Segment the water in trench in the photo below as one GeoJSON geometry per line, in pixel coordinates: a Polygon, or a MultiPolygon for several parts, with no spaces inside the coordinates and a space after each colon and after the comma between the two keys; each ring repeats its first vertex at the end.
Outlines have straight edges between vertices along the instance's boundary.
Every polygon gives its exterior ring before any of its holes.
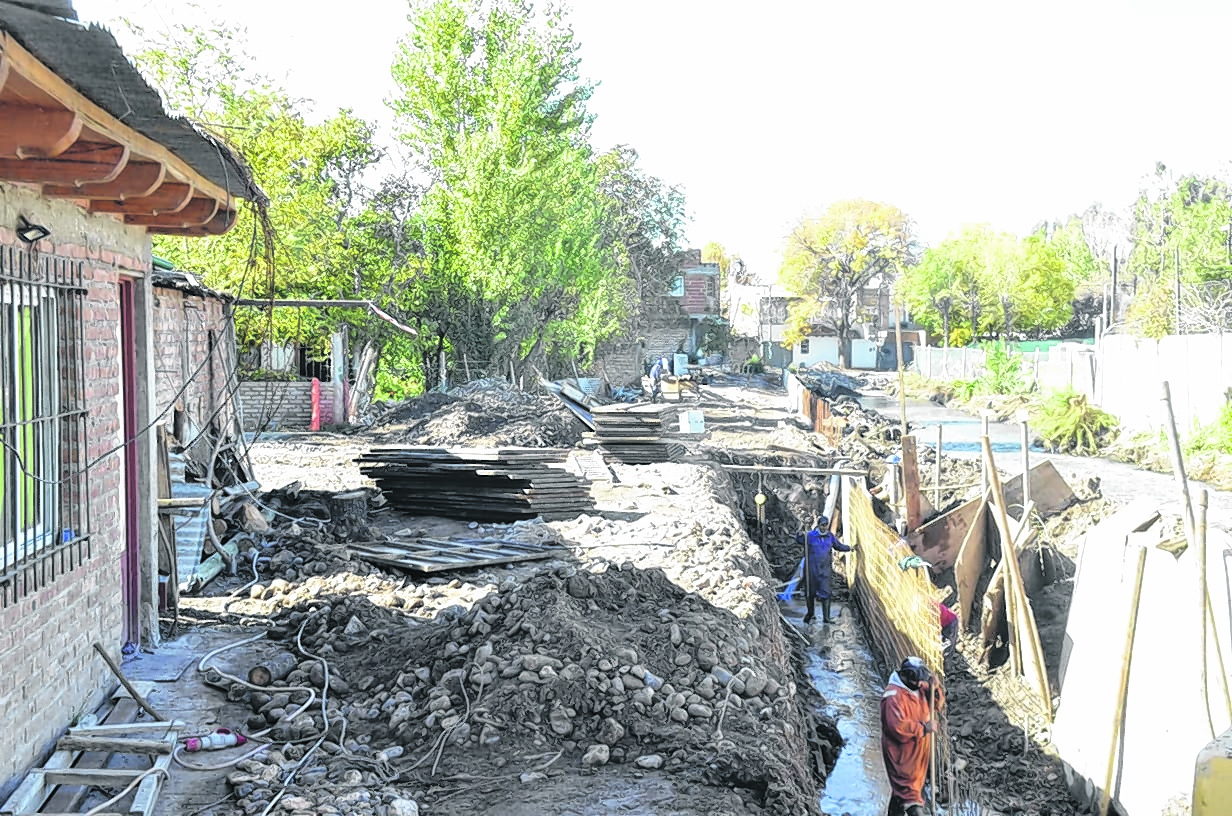
{"type": "Polygon", "coordinates": [[[826,701],[824,712],[835,720],[845,743],[824,788],[820,802],[821,811],[828,816],[883,816],[890,794],[880,750],[879,702],[883,684],[854,609],[844,602],[834,601],[832,605],[832,623],[823,625],[818,619],[806,626],[802,620],[806,611],[803,598],[799,596],[781,610],[791,624],[809,640],[805,668],[815,687],[826,701]]]}

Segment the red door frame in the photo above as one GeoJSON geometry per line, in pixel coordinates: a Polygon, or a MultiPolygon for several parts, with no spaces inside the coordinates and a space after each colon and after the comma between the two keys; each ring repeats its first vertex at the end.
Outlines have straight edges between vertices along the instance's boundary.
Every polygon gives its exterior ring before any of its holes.
{"type": "Polygon", "coordinates": [[[136,312],[135,287],[132,279],[121,278],[119,284],[121,322],[121,371],[123,387],[123,432],[126,443],[124,450],[125,478],[125,517],[126,521],[123,572],[123,590],[125,633],[125,643],[138,643],[140,639],[140,567],[139,514],[140,510],[137,429],[137,417],[136,312]]]}

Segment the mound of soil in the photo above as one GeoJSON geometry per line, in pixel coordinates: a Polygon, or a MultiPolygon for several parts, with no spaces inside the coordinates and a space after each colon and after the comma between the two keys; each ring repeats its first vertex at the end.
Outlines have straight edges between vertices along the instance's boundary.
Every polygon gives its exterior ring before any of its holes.
{"type": "Polygon", "coordinates": [[[379,443],[442,446],[502,447],[573,447],[580,439],[584,429],[580,422],[553,397],[526,393],[501,380],[477,380],[445,394],[433,392],[388,409],[375,420],[370,436],[379,443]]]}

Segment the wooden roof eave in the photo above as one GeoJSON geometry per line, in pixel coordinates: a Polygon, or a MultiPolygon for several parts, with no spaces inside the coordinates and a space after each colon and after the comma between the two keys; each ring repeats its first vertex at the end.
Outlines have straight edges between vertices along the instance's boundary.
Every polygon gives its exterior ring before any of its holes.
{"type": "Polygon", "coordinates": [[[22,47],[8,34],[0,31],[0,181],[38,185],[44,195],[79,200],[95,212],[116,214],[128,223],[144,226],[149,232],[185,235],[215,235],[227,231],[235,222],[238,202],[223,188],[203,176],[166,147],[127,126],[79,92],[22,47]]]}

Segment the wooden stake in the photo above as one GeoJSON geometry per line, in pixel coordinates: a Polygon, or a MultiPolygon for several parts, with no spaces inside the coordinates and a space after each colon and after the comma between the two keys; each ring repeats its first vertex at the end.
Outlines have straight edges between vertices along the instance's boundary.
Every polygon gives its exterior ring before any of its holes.
{"type": "Polygon", "coordinates": [[[1021,435],[1022,478],[1023,488],[1023,502],[1024,506],[1030,502],[1031,486],[1030,473],[1031,475],[1029,448],[1030,444],[1027,411],[1019,411],[1017,417],[1020,423],[1021,435]]]}
{"type": "Polygon", "coordinates": [[[905,511],[908,532],[913,532],[920,526],[922,518],[920,486],[920,478],[917,453],[917,441],[914,437],[904,436],[902,440],[902,448],[903,484],[905,511]]]}
{"type": "Polygon", "coordinates": [[[935,478],[934,483],[934,508],[939,512],[941,512],[942,453],[943,425],[939,423],[937,426],[937,439],[934,474],[935,478]]]}
{"type": "Polygon", "coordinates": [[[1121,672],[1118,687],[1109,756],[1101,810],[1103,816],[1108,816],[1112,800],[1112,786],[1116,768],[1120,738],[1132,660],[1132,655],[1146,559],[1146,548],[1139,545],[1138,549],[1135,582],[1130,609],[1130,615],[1122,658],[1121,672]]]}
{"type": "Polygon", "coordinates": [[[903,360],[903,349],[901,327],[901,316],[897,307],[893,307],[892,313],[895,321],[896,347],[896,359],[899,391],[901,435],[904,440],[908,435],[904,369],[903,360]]]}
{"type": "Polygon", "coordinates": [[[1164,410],[1165,426],[1169,441],[1173,469],[1182,499],[1183,518],[1186,537],[1190,546],[1194,546],[1194,516],[1188,483],[1171,400],[1169,383],[1165,380],[1162,384],[1162,401],[1164,410]]]}
{"type": "Polygon", "coordinates": [[[95,642],[93,647],[103,659],[113,674],[121,684],[129,693],[134,701],[147,713],[156,720],[160,721],[168,719],[159,713],[148,703],[122,671],[118,665],[105,650],[101,643],[95,642]]]}
{"type": "Polygon", "coordinates": [[[1203,706],[1206,712],[1212,741],[1218,736],[1213,719],[1209,696],[1208,659],[1208,632],[1207,608],[1208,596],[1207,553],[1207,526],[1208,492],[1204,487],[1198,493],[1198,512],[1196,530],[1196,548],[1197,552],[1201,638],[1201,690],[1203,706]]]}

